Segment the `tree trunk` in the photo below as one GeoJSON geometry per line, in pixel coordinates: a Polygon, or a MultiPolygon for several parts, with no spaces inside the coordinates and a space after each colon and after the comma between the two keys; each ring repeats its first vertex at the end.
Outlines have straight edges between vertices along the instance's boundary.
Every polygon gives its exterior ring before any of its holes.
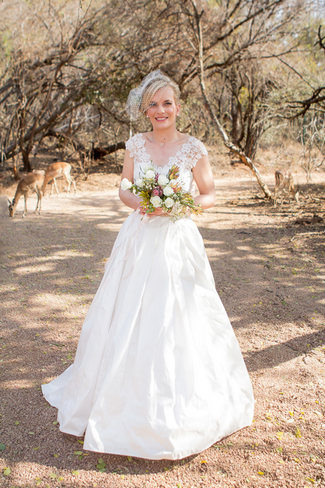
{"type": "Polygon", "coordinates": [[[218,131],[222,138],[224,145],[233,153],[237,155],[243,164],[250,168],[256,178],[257,181],[264,194],[268,199],[273,200],[273,195],[269,189],[267,185],[263,180],[258,170],[251,159],[237,146],[230,141],[225,131],[221,125],[212,108],[207,98],[204,85],[200,82],[201,89],[205,104],[216,127],[218,131]]]}
{"type": "Polygon", "coordinates": [[[205,88],[204,75],[203,48],[203,35],[201,25],[201,18],[203,14],[203,10],[199,13],[195,0],[190,0],[193,6],[195,17],[195,21],[197,30],[198,50],[199,76],[201,92],[207,109],[216,127],[218,132],[222,138],[224,144],[228,149],[239,157],[243,164],[249,167],[253,173],[266,198],[273,200],[273,196],[267,185],[263,180],[258,170],[251,159],[236,145],[232,143],[212,108],[212,106],[208,99],[205,88]]]}
{"type": "Polygon", "coordinates": [[[29,152],[22,148],[22,152],[23,164],[24,164],[23,169],[24,172],[32,172],[33,169],[30,162],[29,156],[29,152]]]}

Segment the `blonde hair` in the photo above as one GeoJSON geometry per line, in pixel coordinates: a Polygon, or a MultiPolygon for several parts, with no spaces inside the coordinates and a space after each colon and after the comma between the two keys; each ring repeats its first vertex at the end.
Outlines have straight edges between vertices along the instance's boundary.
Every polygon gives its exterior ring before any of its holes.
{"type": "Polygon", "coordinates": [[[164,76],[163,78],[154,80],[146,87],[142,95],[140,107],[140,111],[143,115],[146,112],[153,97],[157,92],[159,90],[165,87],[169,86],[173,91],[176,104],[180,102],[180,91],[178,85],[172,80],[164,76]]]}
{"type": "Polygon", "coordinates": [[[148,74],[142,81],[140,85],[131,90],[128,96],[125,108],[130,118],[130,122],[137,120],[139,116],[145,114],[153,97],[158,90],[167,86],[171,87],[174,94],[175,102],[179,104],[180,92],[178,85],[170,78],[158,69],[148,74]]]}

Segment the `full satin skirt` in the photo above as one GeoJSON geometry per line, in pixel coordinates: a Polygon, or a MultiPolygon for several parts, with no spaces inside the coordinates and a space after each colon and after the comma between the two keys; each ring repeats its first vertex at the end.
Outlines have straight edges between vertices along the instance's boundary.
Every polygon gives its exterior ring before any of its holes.
{"type": "Polygon", "coordinates": [[[135,211],[125,221],[116,240],[102,280],[84,322],[74,363],[52,382],[41,387],[48,402],[57,408],[61,431],[77,436],[85,435],[84,449],[94,451],[154,459],[179,459],[202,451],[217,441],[252,422],[254,401],[251,384],[240,349],[227,315],[215,288],[212,272],[206,255],[202,238],[194,222],[189,217],[173,222],[167,217],[143,218],[135,211]]]}

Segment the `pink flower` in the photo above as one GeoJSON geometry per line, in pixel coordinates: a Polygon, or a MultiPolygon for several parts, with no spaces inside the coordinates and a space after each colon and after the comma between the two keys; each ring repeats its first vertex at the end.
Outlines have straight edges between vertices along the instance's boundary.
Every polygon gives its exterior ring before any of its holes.
{"type": "Polygon", "coordinates": [[[163,192],[161,188],[159,187],[155,187],[152,191],[152,195],[155,196],[162,196],[163,194],[163,192]]]}

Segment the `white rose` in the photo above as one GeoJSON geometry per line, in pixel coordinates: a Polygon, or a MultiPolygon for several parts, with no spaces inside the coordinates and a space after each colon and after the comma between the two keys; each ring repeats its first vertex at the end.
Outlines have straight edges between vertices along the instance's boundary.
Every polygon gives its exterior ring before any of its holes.
{"type": "Polygon", "coordinates": [[[150,201],[155,208],[160,207],[162,203],[162,201],[160,197],[158,196],[154,196],[150,198],[150,201]]]}
{"type": "Polygon", "coordinates": [[[155,172],[152,170],[150,169],[146,171],[145,176],[146,178],[150,179],[154,179],[155,177],[155,172]]]}
{"type": "Polygon", "coordinates": [[[123,178],[121,182],[121,189],[123,190],[127,190],[131,188],[132,187],[132,183],[126,178],[123,178]]]}
{"type": "Polygon", "coordinates": [[[174,200],[172,198],[168,197],[164,202],[164,205],[168,208],[174,207],[173,206],[174,204],[174,200]]]}
{"type": "Polygon", "coordinates": [[[161,186],[165,186],[169,183],[169,179],[164,175],[163,174],[158,177],[158,184],[161,186]]]}
{"type": "Polygon", "coordinates": [[[135,184],[141,188],[143,185],[143,179],[141,178],[137,178],[135,182],[135,184]]]}
{"type": "Polygon", "coordinates": [[[170,186],[166,186],[163,191],[164,195],[168,197],[169,197],[174,194],[174,191],[172,187],[170,186]]]}

